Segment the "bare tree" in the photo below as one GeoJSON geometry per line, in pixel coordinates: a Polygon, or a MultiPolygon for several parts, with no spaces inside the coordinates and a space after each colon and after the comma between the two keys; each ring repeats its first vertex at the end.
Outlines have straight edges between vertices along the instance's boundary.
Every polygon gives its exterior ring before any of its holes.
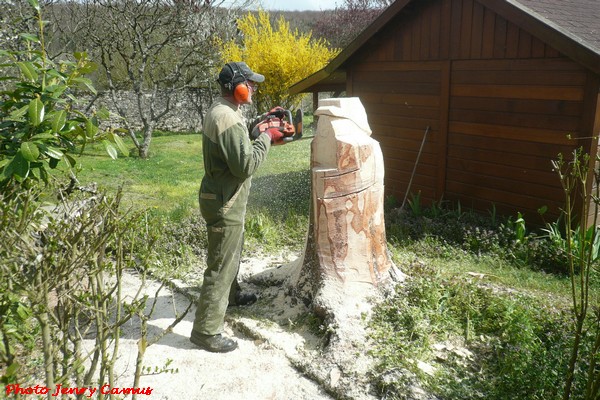
{"type": "Polygon", "coordinates": [[[325,13],[316,23],[313,29],[314,36],[326,39],[334,48],[343,48],[347,45],[363,30],[386,8],[395,0],[344,0],[342,4],[336,7],[334,11],[330,13],[325,13]]]}
{"type": "MultiPolygon", "coordinates": [[[[211,87],[215,74],[215,69],[220,62],[218,50],[215,46],[215,37],[228,37],[235,34],[235,10],[218,7],[225,1],[186,0],[74,0],[61,3],[68,6],[68,11],[61,12],[62,17],[78,23],[63,21],[56,25],[73,30],[62,35],[73,41],[79,39],[79,43],[69,45],[89,48],[93,59],[97,60],[102,67],[97,86],[106,87],[117,112],[123,119],[123,124],[142,158],[148,157],[153,132],[157,125],[173,108],[173,95],[185,89],[211,87]],[[129,90],[135,94],[137,111],[141,128],[138,136],[135,125],[126,119],[126,109],[120,104],[118,94],[119,90],[129,90]]],[[[244,5],[236,1],[236,11],[244,5]]]]}
{"type": "Polygon", "coordinates": [[[0,49],[7,51],[15,51],[24,50],[24,42],[19,35],[25,32],[36,32],[34,15],[30,12],[31,8],[27,2],[20,0],[4,0],[2,3],[2,10],[0,13],[0,49]]]}

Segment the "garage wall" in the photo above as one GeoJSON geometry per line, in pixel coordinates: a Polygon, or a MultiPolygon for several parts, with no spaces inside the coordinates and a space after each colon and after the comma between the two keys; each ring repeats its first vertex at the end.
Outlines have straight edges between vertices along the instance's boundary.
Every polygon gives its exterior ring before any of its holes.
{"type": "Polygon", "coordinates": [[[403,199],[407,191],[420,194],[425,202],[444,200],[460,201],[463,206],[485,211],[495,206],[499,212],[515,215],[518,210],[531,219],[537,217],[537,209],[542,206],[550,207],[550,216],[557,215],[563,200],[559,181],[550,164],[559,153],[570,154],[573,148],[583,145],[591,149],[591,139],[581,139],[590,136],[597,102],[590,113],[588,101],[591,93],[598,97],[598,82],[589,72],[545,43],[473,0],[424,0],[410,3],[402,11],[349,60],[347,71],[347,92],[351,95],[360,97],[367,111],[374,138],[381,142],[386,164],[386,194],[403,199]],[[428,126],[428,131],[411,186],[408,186],[428,126]]]}

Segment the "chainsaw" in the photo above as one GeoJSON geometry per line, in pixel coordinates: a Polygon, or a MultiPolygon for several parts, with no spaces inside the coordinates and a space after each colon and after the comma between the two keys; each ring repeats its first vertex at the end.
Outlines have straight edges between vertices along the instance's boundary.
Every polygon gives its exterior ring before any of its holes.
{"type": "Polygon", "coordinates": [[[284,137],[283,140],[287,142],[300,139],[302,137],[303,121],[303,113],[301,109],[298,109],[293,118],[291,111],[278,106],[272,109],[267,113],[260,116],[253,124],[250,129],[250,138],[253,140],[257,138],[260,134],[271,128],[275,128],[282,132],[284,137]]]}

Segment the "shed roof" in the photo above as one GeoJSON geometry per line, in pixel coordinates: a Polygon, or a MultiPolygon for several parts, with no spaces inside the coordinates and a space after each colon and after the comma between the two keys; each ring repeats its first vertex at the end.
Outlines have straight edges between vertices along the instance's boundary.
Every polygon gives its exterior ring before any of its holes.
{"type": "MultiPolygon", "coordinates": [[[[476,0],[481,4],[510,21],[524,28],[534,35],[600,76],[600,0],[476,0]]],[[[417,0],[396,0],[326,66],[322,69],[290,87],[289,92],[293,94],[308,92],[331,91],[345,89],[346,76],[344,63],[370,39],[385,27],[389,21],[399,13],[410,3],[417,0]]]]}

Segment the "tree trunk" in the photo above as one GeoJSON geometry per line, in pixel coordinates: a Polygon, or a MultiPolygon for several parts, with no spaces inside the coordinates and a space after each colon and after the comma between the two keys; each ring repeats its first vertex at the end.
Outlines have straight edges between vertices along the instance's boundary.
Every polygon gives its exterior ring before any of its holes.
{"type": "Polygon", "coordinates": [[[395,269],[388,253],[385,232],[384,213],[383,158],[379,143],[370,137],[371,131],[368,125],[366,113],[358,98],[322,99],[315,114],[319,119],[317,130],[311,146],[311,199],[310,222],[303,259],[291,280],[295,293],[301,296],[305,304],[310,304],[316,315],[335,321],[340,310],[361,309],[358,305],[374,294],[377,288],[394,278],[401,279],[400,273],[395,269]]]}

